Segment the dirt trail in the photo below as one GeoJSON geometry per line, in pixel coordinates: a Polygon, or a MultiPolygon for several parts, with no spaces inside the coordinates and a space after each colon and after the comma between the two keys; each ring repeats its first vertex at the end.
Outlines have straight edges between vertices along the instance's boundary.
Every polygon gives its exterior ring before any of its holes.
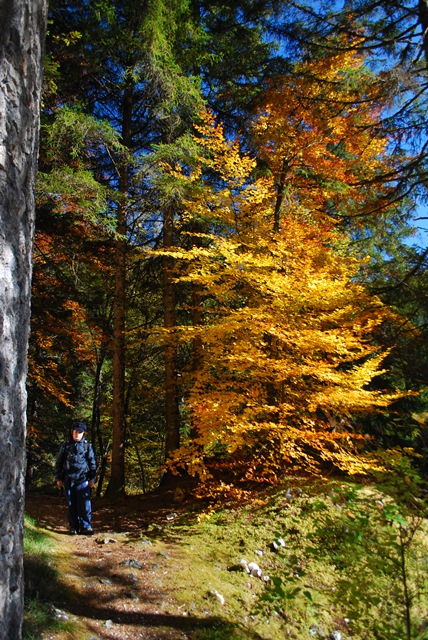
{"type": "Polygon", "coordinates": [[[184,514],[186,508],[174,502],[174,492],[164,492],[159,496],[128,498],[119,503],[111,504],[102,499],[95,499],[93,521],[95,536],[70,536],[68,532],[66,510],[64,498],[34,493],[27,494],[26,511],[54,540],[54,565],[59,570],[58,589],[63,593],[58,598],[58,609],[78,624],[80,629],[77,636],[62,632],[49,632],[44,635],[44,640],[64,640],[74,638],[85,640],[135,640],[141,638],[148,640],[179,639],[191,638],[191,630],[204,625],[204,620],[190,617],[174,602],[168,578],[174,570],[174,562],[179,558],[179,545],[163,534],[164,528],[174,519],[184,514]]]}

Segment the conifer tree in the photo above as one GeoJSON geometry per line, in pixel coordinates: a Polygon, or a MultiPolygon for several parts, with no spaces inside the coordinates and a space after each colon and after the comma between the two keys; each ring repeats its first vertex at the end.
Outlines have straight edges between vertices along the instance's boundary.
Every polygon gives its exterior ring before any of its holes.
{"type": "MultiPolygon", "coordinates": [[[[200,2],[158,0],[145,6],[133,0],[101,0],[90,4],[77,0],[72,3],[53,2],[51,8],[52,26],[49,39],[50,67],[55,72],[51,87],[49,107],[55,110],[57,99],[99,119],[107,119],[121,137],[122,144],[130,151],[132,158],[102,152],[97,148],[90,148],[92,159],[87,156],[88,166],[100,183],[110,187],[109,203],[110,215],[116,219],[115,313],[112,345],[114,366],[112,475],[110,485],[112,491],[122,491],[125,483],[124,452],[125,443],[126,333],[133,328],[125,325],[131,309],[127,303],[130,269],[141,268],[142,261],[134,256],[136,248],[160,243],[167,248],[180,243],[176,222],[178,213],[177,202],[166,193],[156,192],[147,173],[154,144],[158,142],[171,145],[190,127],[195,109],[200,105],[202,92],[233,123],[245,110],[242,104],[258,92],[258,77],[267,70],[270,46],[263,38],[262,20],[272,9],[271,3],[240,2],[223,8],[200,2]],[[235,60],[236,70],[231,74],[230,60],[235,60]],[[158,229],[156,217],[162,222],[158,229]]],[[[179,442],[178,396],[175,346],[165,344],[166,451],[174,450],[179,442]]],[[[160,284],[163,294],[164,325],[170,329],[176,322],[176,296],[172,273],[173,258],[165,256],[160,284]]]]}

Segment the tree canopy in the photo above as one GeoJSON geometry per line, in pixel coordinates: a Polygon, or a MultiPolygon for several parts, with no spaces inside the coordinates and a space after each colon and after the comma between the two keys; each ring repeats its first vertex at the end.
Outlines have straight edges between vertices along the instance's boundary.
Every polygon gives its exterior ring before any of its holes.
{"type": "Polygon", "coordinates": [[[283,468],[295,464],[317,469],[332,465],[346,472],[364,473],[375,467],[376,446],[423,446],[420,415],[426,410],[426,306],[426,248],[411,244],[415,213],[425,202],[425,140],[422,126],[426,73],[422,8],[401,7],[394,14],[385,3],[376,12],[364,1],[350,11],[268,0],[223,3],[157,0],[143,5],[133,0],[51,2],[40,153],[30,377],[30,458],[41,476],[72,415],[87,419],[102,462],[100,491],[105,480],[111,492],[148,489],[157,483],[168,466],[208,477],[210,465],[221,459],[246,470],[246,477],[274,480],[283,468]],[[55,434],[46,455],[39,446],[46,434],[55,434]]]}

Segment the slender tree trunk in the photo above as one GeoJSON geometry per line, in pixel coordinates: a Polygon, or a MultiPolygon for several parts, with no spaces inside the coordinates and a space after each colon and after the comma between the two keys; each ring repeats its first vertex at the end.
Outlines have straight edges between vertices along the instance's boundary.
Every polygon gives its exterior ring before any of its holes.
{"type": "MultiPolygon", "coordinates": [[[[129,187],[129,167],[125,158],[121,168],[119,178],[119,190],[122,198],[119,204],[117,214],[117,237],[115,251],[115,282],[114,305],[113,338],[113,430],[111,475],[108,490],[109,494],[124,493],[125,489],[125,350],[126,275],[127,231],[127,211],[128,203],[127,198],[129,187]]],[[[122,110],[122,142],[127,148],[131,148],[132,138],[133,84],[130,79],[124,90],[122,110]]]]}
{"type": "MultiPolygon", "coordinates": [[[[275,205],[273,231],[275,233],[279,233],[281,225],[281,216],[285,195],[286,180],[289,169],[289,164],[287,158],[284,158],[282,163],[281,172],[276,182],[276,187],[277,195],[275,205]]],[[[278,389],[274,381],[268,381],[266,385],[267,401],[270,406],[278,406],[280,389],[278,389]]],[[[275,343],[271,336],[266,336],[266,343],[269,347],[270,357],[275,359],[277,351],[275,343]]],[[[273,412],[269,418],[275,423],[279,420],[277,414],[273,412]]]]}
{"type": "Polygon", "coordinates": [[[275,205],[274,218],[274,225],[273,229],[276,234],[280,231],[280,224],[281,212],[284,199],[285,195],[285,190],[286,178],[289,168],[288,160],[284,158],[281,173],[278,179],[277,184],[277,196],[275,205]]]}
{"type": "Polygon", "coordinates": [[[139,450],[134,437],[132,430],[128,426],[127,430],[131,443],[134,448],[137,458],[138,464],[140,468],[141,474],[141,486],[143,494],[146,494],[146,476],[144,464],[139,450]]]}
{"type": "MultiPolygon", "coordinates": [[[[165,402],[166,424],[165,453],[166,457],[172,452],[178,448],[180,444],[179,427],[179,418],[177,388],[176,355],[176,347],[167,339],[164,355],[165,369],[165,402]]],[[[163,294],[164,316],[164,325],[166,329],[172,329],[176,324],[174,285],[172,279],[173,259],[165,255],[163,265],[163,294]]],[[[173,247],[173,207],[166,205],[164,211],[164,221],[163,225],[164,235],[164,248],[167,249],[173,247]]]]}
{"type": "MultiPolygon", "coordinates": [[[[131,428],[130,428],[128,422],[126,425],[126,433],[129,440],[135,451],[141,472],[141,477],[142,489],[144,495],[146,492],[146,477],[144,465],[143,461],[131,428]]],[[[127,388],[125,399],[125,404],[126,416],[130,415],[129,414],[129,406],[134,386],[136,384],[138,377],[136,368],[134,368],[132,375],[128,383],[127,388]]]]}
{"type": "MultiPolygon", "coordinates": [[[[108,493],[123,493],[125,489],[125,464],[124,460],[125,428],[125,309],[126,287],[126,240],[119,238],[116,242],[115,273],[114,314],[113,339],[113,429],[111,474],[108,493]]],[[[120,205],[118,213],[117,233],[121,236],[126,236],[126,210],[125,205],[120,205]]]]}
{"type": "Polygon", "coordinates": [[[100,413],[101,399],[102,369],[106,353],[103,350],[97,363],[95,378],[93,404],[91,426],[92,442],[97,459],[98,465],[98,479],[96,493],[97,497],[101,495],[107,466],[107,459],[110,443],[103,440],[100,423],[101,419],[100,413]]]}
{"type": "Polygon", "coordinates": [[[0,185],[0,463],[1,467],[0,482],[0,640],[20,640],[23,610],[23,529],[26,405],[26,392],[27,354],[30,312],[31,265],[34,224],[34,196],[44,35],[47,9],[45,0],[3,0],[1,8],[0,35],[0,185]]]}
{"type": "Polygon", "coordinates": [[[406,636],[406,640],[411,640],[411,597],[409,592],[408,577],[406,557],[406,551],[407,547],[406,540],[406,534],[402,526],[399,524],[399,538],[400,560],[400,566],[403,589],[405,618],[406,636]]]}
{"type": "Polygon", "coordinates": [[[104,447],[101,436],[100,427],[100,414],[101,394],[101,390],[102,368],[105,356],[103,352],[97,361],[95,375],[93,400],[91,422],[91,438],[95,454],[102,455],[104,447]]]}
{"type": "MultiPolygon", "coordinates": [[[[192,323],[194,327],[198,327],[202,325],[203,320],[202,299],[202,295],[201,288],[197,284],[193,284],[192,289],[192,323]]],[[[202,367],[203,359],[203,344],[201,336],[196,336],[193,341],[192,369],[195,376],[202,367]]]]}
{"type": "MultiPolygon", "coordinates": [[[[201,326],[203,322],[203,311],[202,304],[203,300],[202,293],[202,289],[198,283],[192,283],[192,325],[196,328],[201,326]]],[[[196,335],[193,340],[192,351],[192,371],[194,380],[196,381],[197,377],[203,366],[203,343],[201,335],[196,335]]],[[[192,421],[190,432],[190,438],[195,441],[198,436],[198,432],[192,421]]],[[[200,248],[202,247],[202,239],[196,236],[193,240],[193,246],[200,248]]],[[[194,224],[194,231],[198,232],[202,232],[202,226],[196,222],[194,224]]]]}

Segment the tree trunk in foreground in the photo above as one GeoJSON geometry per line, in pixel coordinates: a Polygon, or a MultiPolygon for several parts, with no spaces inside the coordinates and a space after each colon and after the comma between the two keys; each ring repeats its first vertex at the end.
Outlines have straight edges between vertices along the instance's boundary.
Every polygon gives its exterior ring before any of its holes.
{"type": "Polygon", "coordinates": [[[42,53],[46,20],[47,0],[1,0],[0,41],[0,313],[0,582],[0,640],[20,640],[23,612],[23,532],[26,402],[27,351],[30,313],[31,260],[34,223],[34,195],[42,65],[42,53]]]}

